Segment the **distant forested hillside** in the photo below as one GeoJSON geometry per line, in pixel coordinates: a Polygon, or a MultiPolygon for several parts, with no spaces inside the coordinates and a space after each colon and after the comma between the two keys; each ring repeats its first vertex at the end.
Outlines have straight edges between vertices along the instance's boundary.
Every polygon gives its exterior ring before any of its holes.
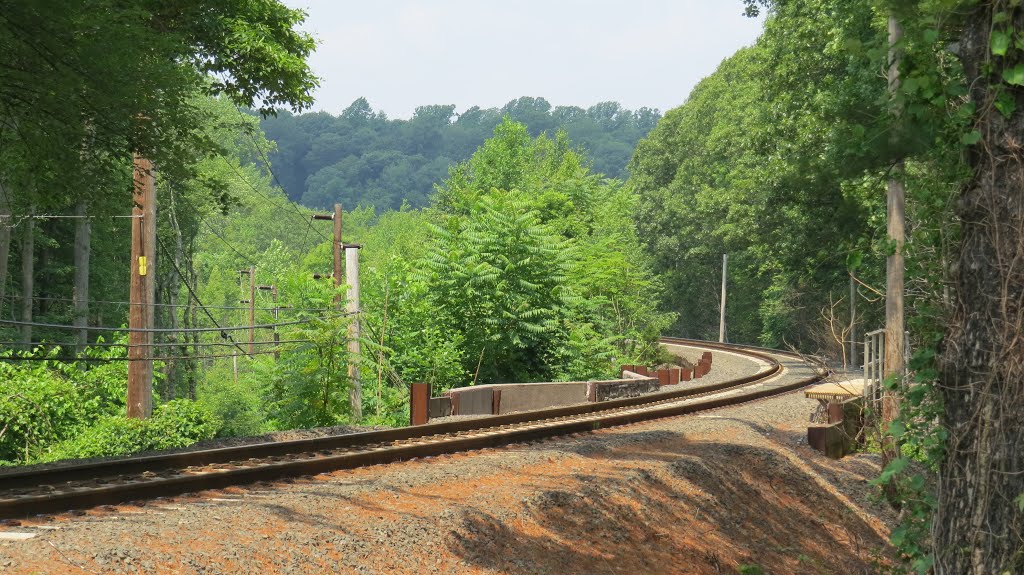
{"type": "Polygon", "coordinates": [[[473,107],[457,115],[454,105],[419,106],[410,120],[389,119],[384,113],[374,111],[365,98],[358,99],[338,116],[322,112],[297,115],[286,113],[264,120],[261,125],[268,138],[277,142],[277,149],[269,158],[275,173],[290,199],[314,208],[325,208],[339,201],[347,207],[372,206],[378,209],[398,208],[405,202],[414,207],[424,206],[434,184],[445,180],[450,165],[465,161],[488,138],[504,116],[527,125],[532,136],[564,129],[573,142],[585,150],[593,162],[592,171],[625,180],[625,169],[637,142],[657,124],[661,114],[655,109],[642,108],[634,112],[623,108],[616,102],[603,102],[586,109],[573,106],[553,106],[543,98],[523,97],[510,102],[500,109],[473,107]]]}

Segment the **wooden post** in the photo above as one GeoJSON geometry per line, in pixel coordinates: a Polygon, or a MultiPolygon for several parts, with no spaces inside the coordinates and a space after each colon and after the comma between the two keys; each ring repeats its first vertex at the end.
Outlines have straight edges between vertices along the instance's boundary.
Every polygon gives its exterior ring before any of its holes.
{"type": "Polygon", "coordinates": [[[856,306],[857,290],[852,270],[850,273],[850,313],[849,342],[849,356],[848,365],[850,369],[854,368],[858,365],[857,348],[858,350],[856,327],[856,306]]]}
{"type": "MultiPolygon", "coordinates": [[[[902,179],[904,162],[900,160],[893,169],[888,183],[887,206],[887,236],[895,247],[894,252],[887,257],[886,276],[886,313],[883,379],[891,377],[903,378],[905,369],[904,354],[904,265],[905,217],[904,213],[905,191],[902,179]]],[[[900,85],[899,71],[900,51],[898,45],[902,37],[902,30],[896,18],[890,14],[888,23],[889,31],[889,56],[888,85],[890,93],[895,95],[900,85]]],[[[892,392],[885,391],[882,400],[882,420],[885,425],[898,417],[898,401],[892,392]]],[[[894,122],[899,116],[899,110],[893,110],[894,122]]]]}
{"type": "MultiPolygon", "coordinates": [[[[270,310],[274,319],[274,323],[276,324],[278,316],[277,299],[277,287],[273,284],[268,285],[259,285],[255,287],[259,291],[267,291],[271,292],[273,306],[270,310]]],[[[271,327],[273,340],[275,345],[274,353],[275,359],[279,359],[279,353],[276,347],[279,341],[279,334],[276,325],[271,327]]]]}
{"type": "MultiPolygon", "coordinates": [[[[33,322],[34,265],[34,234],[35,220],[31,217],[34,213],[30,208],[29,215],[24,221],[23,238],[21,247],[22,253],[22,305],[21,322],[33,322]]],[[[33,338],[33,325],[25,324],[21,331],[22,341],[26,349],[30,351],[33,338]]]]}
{"type": "Polygon", "coordinates": [[[727,254],[723,254],[722,266],[721,298],[719,342],[724,343],[725,341],[725,321],[726,299],[727,275],[727,254]]]}
{"type": "MultiPolygon", "coordinates": [[[[342,263],[342,223],[343,213],[341,204],[335,204],[333,218],[333,275],[335,288],[339,288],[343,284],[342,263]]],[[[341,299],[340,292],[335,294],[334,301],[336,307],[340,307],[341,299]]]]}
{"type": "Polygon", "coordinates": [[[255,295],[256,291],[255,274],[255,266],[251,266],[248,273],[250,289],[249,300],[249,343],[248,348],[250,356],[254,355],[255,349],[255,295]]]}
{"type": "Polygon", "coordinates": [[[6,287],[8,274],[9,254],[13,221],[11,210],[7,197],[7,193],[2,181],[0,181],[0,316],[2,316],[3,308],[6,297],[6,287]]]}
{"type": "Polygon", "coordinates": [[[348,332],[348,349],[349,353],[348,374],[352,386],[350,394],[353,422],[358,422],[362,417],[362,390],[359,363],[361,352],[359,338],[361,333],[360,328],[359,251],[360,245],[345,245],[347,285],[348,283],[347,311],[351,314],[348,332]]]}
{"type": "Polygon", "coordinates": [[[280,359],[280,349],[279,351],[280,338],[277,325],[279,318],[278,293],[277,286],[273,284],[272,289],[273,310],[272,313],[275,326],[273,328],[274,354],[275,361],[280,359]]]}
{"type": "Polygon", "coordinates": [[[88,332],[86,328],[88,324],[89,298],[89,273],[91,245],[91,222],[87,214],[87,203],[83,200],[79,200],[76,206],[76,227],[74,243],[74,285],[73,292],[74,314],[73,324],[79,328],[77,334],[78,354],[84,353],[85,348],[88,344],[88,332]]]}
{"type": "Polygon", "coordinates": [[[128,364],[127,415],[133,418],[146,418],[152,414],[152,340],[153,313],[154,281],[155,273],[153,257],[155,253],[155,181],[152,163],[136,154],[134,158],[134,204],[131,222],[131,261],[128,364]]]}

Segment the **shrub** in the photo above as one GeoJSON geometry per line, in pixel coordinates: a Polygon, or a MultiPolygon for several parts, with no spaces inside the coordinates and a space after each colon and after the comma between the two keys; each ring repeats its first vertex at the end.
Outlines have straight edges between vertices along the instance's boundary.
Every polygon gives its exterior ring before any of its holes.
{"type": "Polygon", "coordinates": [[[145,451],[186,447],[200,440],[214,438],[221,425],[220,420],[201,404],[182,399],[168,402],[157,407],[152,417],[146,420],[132,419],[122,416],[106,416],[74,437],[54,444],[34,462],[46,462],[67,459],[129,455],[145,451]]]}
{"type": "Polygon", "coordinates": [[[201,405],[223,423],[217,435],[231,437],[261,434],[272,430],[270,425],[258,391],[251,382],[243,380],[236,383],[231,376],[217,377],[218,374],[211,374],[198,389],[198,400],[201,405]]]}
{"type": "Polygon", "coordinates": [[[22,462],[32,457],[47,445],[74,435],[75,430],[80,427],[87,414],[76,387],[72,381],[50,366],[48,361],[26,362],[20,363],[0,363],[0,460],[22,462]]]}

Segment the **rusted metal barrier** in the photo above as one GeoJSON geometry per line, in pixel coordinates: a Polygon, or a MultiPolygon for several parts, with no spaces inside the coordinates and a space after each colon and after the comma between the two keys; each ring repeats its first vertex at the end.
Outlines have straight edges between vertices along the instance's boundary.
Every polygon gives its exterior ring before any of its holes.
{"type": "Polygon", "coordinates": [[[429,402],[430,396],[429,389],[429,385],[425,383],[412,383],[410,393],[410,425],[422,425],[427,423],[429,419],[429,402]]]}

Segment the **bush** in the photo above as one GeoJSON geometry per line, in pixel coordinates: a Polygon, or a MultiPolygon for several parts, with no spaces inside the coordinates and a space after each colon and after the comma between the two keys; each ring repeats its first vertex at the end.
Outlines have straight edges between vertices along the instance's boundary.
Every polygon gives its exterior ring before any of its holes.
{"type": "Polygon", "coordinates": [[[198,389],[198,402],[223,423],[217,435],[230,437],[262,434],[272,430],[259,393],[250,382],[244,381],[234,382],[230,374],[224,377],[217,377],[212,373],[198,389]]]}
{"type": "Polygon", "coordinates": [[[79,391],[72,381],[50,366],[48,361],[20,363],[0,363],[0,461],[21,462],[31,458],[47,445],[73,436],[87,416],[79,391]]]}
{"type": "Polygon", "coordinates": [[[152,418],[146,420],[132,419],[122,416],[106,416],[74,437],[55,444],[35,460],[36,463],[68,459],[129,455],[145,451],[186,447],[200,440],[213,438],[221,426],[220,420],[202,405],[183,399],[168,402],[157,407],[152,418]]]}

